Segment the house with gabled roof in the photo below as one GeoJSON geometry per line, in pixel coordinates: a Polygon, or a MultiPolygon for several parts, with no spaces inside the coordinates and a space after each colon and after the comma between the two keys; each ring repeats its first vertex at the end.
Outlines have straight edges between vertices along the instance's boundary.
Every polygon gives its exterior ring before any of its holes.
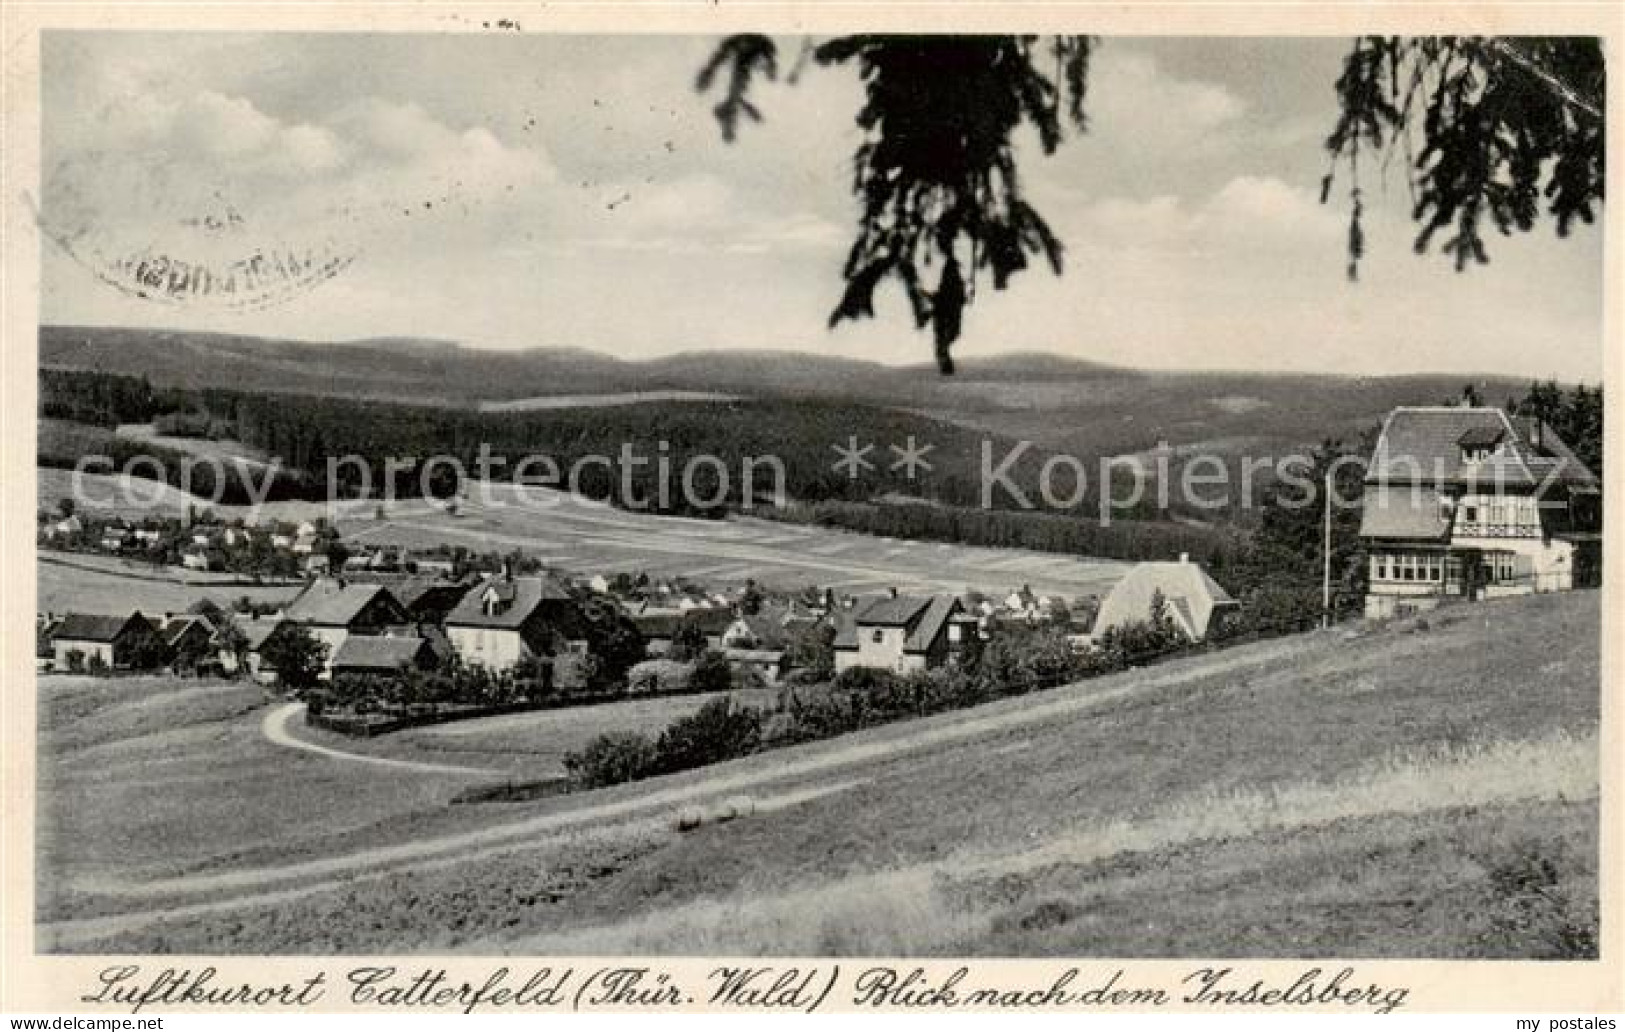
{"type": "Polygon", "coordinates": [[[64,615],[52,631],[51,638],[56,670],[73,670],[75,654],[80,665],[88,666],[96,656],[108,670],[153,669],[167,661],[168,653],[162,637],[150,621],[138,611],[124,616],[72,613],[64,615]]]}
{"type": "Polygon", "coordinates": [[[1238,602],[1197,563],[1190,561],[1188,555],[1182,554],[1177,561],[1154,561],[1137,563],[1113,587],[1102,601],[1089,634],[1090,641],[1096,641],[1108,631],[1151,621],[1156,600],[1161,599],[1163,614],[1188,641],[1204,641],[1218,621],[1240,608],[1238,602]]]}
{"type": "MultiPolygon", "coordinates": [[[[275,684],[278,678],[278,671],[264,662],[263,651],[269,641],[297,625],[281,616],[272,616],[238,621],[236,625],[244,640],[242,651],[241,666],[255,681],[266,684],[275,684]]],[[[232,649],[221,648],[217,656],[222,668],[230,674],[239,670],[239,658],[232,649]]]]}
{"type": "Polygon", "coordinates": [[[1369,582],[1365,603],[1366,616],[1378,618],[1429,608],[1448,598],[1475,599],[1564,590],[1600,581],[1600,483],[1556,433],[1538,418],[1513,416],[1498,407],[1401,407],[1388,415],[1374,449],[1364,483],[1360,537],[1367,554],[1369,582]]]}
{"type": "Polygon", "coordinates": [[[485,579],[468,590],[457,605],[445,616],[444,627],[452,646],[465,664],[482,666],[494,672],[511,670],[527,657],[558,659],[562,657],[585,657],[588,647],[585,617],[573,595],[551,578],[535,576],[515,577],[505,572],[485,579]]]}
{"type": "Polygon", "coordinates": [[[652,657],[664,657],[669,653],[678,630],[686,624],[698,626],[706,639],[708,648],[723,648],[723,636],[734,621],[733,614],[726,610],[709,608],[685,610],[668,607],[654,607],[641,603],[624,609],[645,642],[647,654],[652,657]]]}
{"type": "Polygon", "coordinates": [[[182,614],[168,614],[160,621],[154,621],[154,625],[164,639],[172,663],[178,670],[187,664],[199,664],[209,658],[210,647],[216,635],[216,627],[205,615],[182,612],[182,614]]]}
{"type": "Polygon", "coordinates": [[[834,647],[836,673],[855,667],[866,667],[902,673],[933,668],[951,660],[964,645],[965,623],[952,619],[963,612],[959,599],[948,595],[917,596],[893,594],[856,603],[847,618],[838,621],[834,647]]]}
{"type": "Polygon", "coordinates": [[[387,627],[411,622],[410,614],[384,585],[373,583],[352,582],[341,578],[318,578],[311,581],[289,604],[282,614],[288,621],[302,625],[327,647],[328,664],[351,635],[373,635],[382,633],[387,627]]]}
{"type": "Polygon", "coordinates": [[[347,675],[373,677],[388,677],[397,675],[404,667],[430,671],[438,664],[440,658],[431,639],[414,633],[366,636],[356,635],[348,638],[331,660],[330,667],[333,676],[347,675]]]}

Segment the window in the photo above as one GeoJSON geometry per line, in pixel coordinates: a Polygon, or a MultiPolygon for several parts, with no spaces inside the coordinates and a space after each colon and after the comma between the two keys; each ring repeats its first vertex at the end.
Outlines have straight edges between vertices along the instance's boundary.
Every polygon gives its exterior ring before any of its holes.
{"type": "Polygon", "coordinates": [[[872,631],[871,640],[873,644],[882,644],[884,637],[884,631],[877,629],[872,631]]]}
{"type": "Polygon", "coordinates": [[[1477,505],[1469,505],[1465,507],[1465,513],[1464,518],[1467,523],[1477,523],[1479,518],[1479,509],[1477,505]]]}
{"type": "Polygon", "coordinates": [[[1506,552],[1491,553],[1487,558],[1492,580],[1498,583],[1514,583],[1520,579],[1520,574],[1518,558],[1514,553],[1506,552]]]}

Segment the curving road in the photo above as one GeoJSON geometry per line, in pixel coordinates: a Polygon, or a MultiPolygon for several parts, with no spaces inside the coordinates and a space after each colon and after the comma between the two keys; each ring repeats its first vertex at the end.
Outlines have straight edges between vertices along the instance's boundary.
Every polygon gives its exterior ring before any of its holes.
{"type": "MultiPolygon", "coordinates": [[[[96,887],[100,894],[145,902],[147,909],[38,925],[42,941],[55,950],[179,918],[275,904],[410,870],[441,867],[493,857],[576,836],[616,838],[670,826],[677,808],[714,803],[735,794],[749,794],[758,810],[771,810],[848,788],[874,777],[874,767],[895,761],[902,754],[972,742],[998,731],[1073,719],[1182,682],[1230,670],[1238,675],[1276,664],[1301,646],[1291,638],[1262,642],[1145,671],[1114,676],[1111,688],[1099,680],[881,728],[794,749],[765,762],[735,761],[673,783],[663,778],[640,783],[631,794],[608,799],[587,792],[556,810],[475,828],[298,861],[96,887]]],[[[358,762],[372,761],[445,772],[447,768],[342,753],[291,737],[286,729],[298,706],[281,706],[265,719],[267,736],[291,747],[358,762]]]]}
{"type": "Polygon", "coordinates": [[[271,709],[262,721],[261,730],[267,740],[278,746],[310,753],[341,761],[374,765],[423,773],[471,776],[496,776],[506,772],[492,769],[455,766],[394,759],[347,752],[324,746],[296,737],[288,727],[294,718],[302,714],[306,708],[304,703],[288,703],[271,709]]]}

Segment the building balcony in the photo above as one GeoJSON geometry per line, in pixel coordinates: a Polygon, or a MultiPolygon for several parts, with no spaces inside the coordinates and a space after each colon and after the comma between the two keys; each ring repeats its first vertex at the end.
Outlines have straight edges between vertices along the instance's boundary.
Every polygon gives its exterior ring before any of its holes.
{"type": "Polygon", "coordinates": [[[1511,523],[1463,523],[1456,526],[1452,535],[1452,541],[1467,538],[1505,539],[1513,538],[1526,539],[1537,539],[1543,537],[1543,528],[1537,524],[1511,523]]]}

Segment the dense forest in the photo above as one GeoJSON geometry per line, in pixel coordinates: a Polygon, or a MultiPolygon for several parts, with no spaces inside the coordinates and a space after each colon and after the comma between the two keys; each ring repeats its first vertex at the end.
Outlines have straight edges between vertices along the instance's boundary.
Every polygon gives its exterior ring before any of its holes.
{"type": "MultiPolygon", "coordinates": [[[[489,455],[491,479],[510,480],[522,459],[546,457],[523,472],[564,486],[579,463],[573,486],[591,498],[690,512],[682,487],[684,472],[692,467],[692,495],[722,507],[740,505],[748,498],[757,505],[771,504],[777,490],[798,500],[859,500],[894,491],[950,505],[979,505],[982,448],[989,447],[997,465],[1016,443],[916,414],[850,403],[805,399],[769,399],[707,402],[653,401],[642,404],[497,413],[315,396],[237,392],[215,389],[157,391],[143,379],[98,373],[41,370],[40,416],[105,426],[157,420],[159,431],[189,436],[228,434],[248,447],[279,458],[285,466],[325,482],[330,459],[338,463],[335,488],[342,497],[382,493],[385,466],[394,459],[396,496],[453,495],[459,488],[459,473],[478,475],[482,453],[489,455]],[[910,439],[930,444],[929,468],[910,480],[887,446],[904,447],[910,439]],[[860,477],[836,466],[841,446],[852,440],[872,446],[860,477]],[[362,465],[372,471],[370,490],[362,465]]],[[[1010,479],[1034,491],[1046,452],[1030,447],[1006,471],[1010,479]]],[[[51,465],[71,456],[51,455],[51,465]]]]}
{"type": "MultiPolygon", "coordinates": [[[[1265,478],[1254,484],[1246,505],[1238,495],[1225,507],[1161,506],[1154,490],[1142,490],[1138,504],[1111,508],[1109,522],[1100,520],[1099,483],[1091,483],[1072,506],[1025,512],[1012,494],[996,491],[983,507],[984,448],[998,467],[1017,442],[909,412],[819,398],[679,401],[497,413],[338,398],[199,388],[155,388],[143,378],[92,372],[41,369],[39,463],[71,468],[82,454],[106,455],[118,466],[139,454],[149,460],[141,474],[233,504],[253,500],[240,468],[187,467],[182,451],[115,436],[109,426],[150,421],[166,436],[227,436],[282,461],[269,497],[324,499],[331,459],[339,496],[380,495],[392,460],[396,496],[456,494],[460,475],[477,475],[482,451],[491,457],[490,478],[507,481],[526,457],[543,456],[551,462],[521,472],[611,503],[676,514],[720,515],[745,503],[744,479],[756,514],[883,535],[1126,559],[1166,558],[1185,552],[1208,565],[1226,586],[1243,595],[1269,588],[1302,596],[1281,602],[1293,611],[1317,613],[1320,576],[1320,507],[1281,505],[1286,486],[1265,478]],[[931,443],[930,469],[911,481],[888,448],[912,439],[931,443]],[[874,446],[859,477],[838,466],[835,447],[851,440],[874,446]],[[690,481],[700,504],[683,498],[683,470],[701,455],[690,481]],[[782,463],[782,482],[766,457],[782,463]]],[[[1506,403],[1511,412],[1544,418],[1595,473],[1602,474],[1602,389],[1537,383],[1506,403]]],[[[1334,608],[1352,604],[1363,591],[1357,541],[1358,509],[1350,506],[1334,516],[1334,608]]],[[[1003,472],[1021,492],[1038,499],[1048,452],[1031,446],[1003,472]]],[[[1317,483],[1328,462],[1343,454],[1369,454],[1370,433],[1320,445],[1299,482],[1317,483]]],[[[1344,468],[1343,498],[1359,497],[1359,468],[1344,468]]],[[[1236,484],[1235,455],[1219,456],[1236,484]]]]}
{"type": "Polygon", "coordinates": [[[1107,521],[1094,512],[1087,516],[946,506],[891,500],[864,502],[828,500],[814,503],[795,503],[767,514],[778,519],[905,539],[942,541],[996,548],[1018,548],[1123,560],[1171,558],[1183,553],[1211,568],[1221,568],[1233,561],[1245,538],[1232,527],[1114,515],[1107,521]]]}

